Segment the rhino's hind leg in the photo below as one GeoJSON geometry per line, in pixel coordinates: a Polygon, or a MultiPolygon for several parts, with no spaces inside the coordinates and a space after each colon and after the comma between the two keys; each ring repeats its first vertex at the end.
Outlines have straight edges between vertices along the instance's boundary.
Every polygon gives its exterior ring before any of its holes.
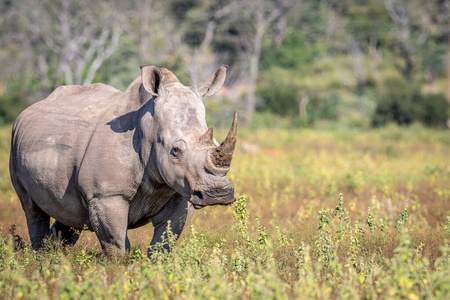
{"type": "Polygon", "coordinates": [[[89,206],[90,221],[93,229],[97,236],[103,249],[107,252],[108,255],[117,256],[123,256],[127,245],[127,237],[128,217],[129,203],[119,196],[114,197],[100,198],[95,198],[90,201],[89,206]]]}
{"type": "Polygon", "coordinates": [[[131,245],[129,240],[128,237],[129,236],[126,236],[126,240],[125,247],[128,252],[131,248],[131,245]]]}
{"type": "Polygon", "coordinates": [[[26,217],[28,230],[33,250],[39,250],[43,245],[43,241],[48,235],[50,224],[50,218],[33,200],[29,195],[22,185],[15,176],[11,176],[12,182],[14,187],[21,202],[26,217]]]}
{"type": "Polygon", "coordinates": [[[27,223],[28,230],[33,250],[39,250],[43,245],[43,240],[48,237],[48,233],[50,225],[50,217],[44,212],[40,208],[28,195],[21,195],[22,205],[25,212],[27,223]],[[22,201],[22,196],[24,198],[22,201]]]}
{"type": "Polygon", "coordinates": [[[59,222],[60,221],[55,221],[52,226],[50,230],[50,234],[53,240],[57,240],[60,239],[62,243],[63,247],[64,246],[70,245],[71,246],[75,244],[79,238],[80,234],[79,231],[76,230],[59,222]]]}
{"type": "Polygon", "coordinates": [[[43,241],[48,235],[49,228],[50,222],[50,217],[44,212],[33,202],[33,205],[30,205],[25,211],[28,229],[33,250],[39,250],[43,245],[43,241]]]}

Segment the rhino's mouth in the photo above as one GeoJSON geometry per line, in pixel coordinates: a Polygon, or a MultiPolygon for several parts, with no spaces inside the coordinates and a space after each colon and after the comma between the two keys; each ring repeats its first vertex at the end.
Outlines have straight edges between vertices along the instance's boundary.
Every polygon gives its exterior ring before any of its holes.
{"type": "Polygon", "coordinates": [[[195,209],[200,209],[206,206],[219,205],[220,205],[224,206],[229,205],[235,201],[236,199],[234,196],[234,190],[232,189],[231,191],[227,191],[226,196],[225,198],[223,192],[219,193],[219,195],[215,195],[213,194],[209,195],[209,193],[205,192],[194,191],[192,195],[189,200],[192,204],[195,209]]]}
{"type": "Polygon", "coordinates": [[[194,207],[196,209],[200,209],[207,205],[201,205],[202,202],[203,204],[203,196],[201,192],[194,191],[193,195],[191,196],[190,201],[194,207]]]}

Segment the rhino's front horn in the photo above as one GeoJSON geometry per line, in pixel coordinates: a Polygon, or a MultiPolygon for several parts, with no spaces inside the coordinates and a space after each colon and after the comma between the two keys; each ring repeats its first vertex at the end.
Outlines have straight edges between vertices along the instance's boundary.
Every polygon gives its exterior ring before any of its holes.
{"type": "Polygon", "coordinates": [[[216,147],[212,153],[212,160],[217,167],[230,167],[231,163],[233,152],[235,148],[237,139],[237,111],[235,111],[232,125],[228,134],[226,138],[220,146],[216,147]]]}

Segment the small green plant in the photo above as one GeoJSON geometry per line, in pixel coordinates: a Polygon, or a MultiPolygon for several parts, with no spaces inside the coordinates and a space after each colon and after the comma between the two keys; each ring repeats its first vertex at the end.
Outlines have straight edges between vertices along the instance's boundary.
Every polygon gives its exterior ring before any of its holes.
{"type": "Polygon", "coordinates": [[[75,262],[77,266],[86,267],[91,267],[94,263],[94,254],[93,256],[92,252],[88,251],[85,249],[81,249],[77,254],[74,259],[75,262]]]}
{"type": "Polygon", "coordinates": [[[287,230],[285,229],[281,230],[277,225],[276,227],[277,235],[277,239],[279,243],[280,246],[284,247],[290,244],[290,242],[287,236],[287,230]]]}
{"type": "Polygon", "coordinates": [[[444,227],[446,231],[449,238],[450,238],[450,216],[446,216],[447,221],[444,227]]]}
{"type": "Polygon", "coordinates": [[[258,238],[258,242],[261,247],[263,247],[266,245],[267,241],[269,235],[266,228],[262,225],[261,226],[260,221],[258,217],[256,220],[257,224],[258,238]]]}
{"type": "Polygon", "coordinates": [[[366,219],[366,223],[369,228],[370,232],[373,233],[377,228],[376,224],[375,223],[373,215],[369,206],[367,213],[366,219]]]}
{"type": "Polygon", "coordinates": [[[345,240],[346,234],[346,232],[350,231],[350,219],[348,215],[348,212],[344,206],[345,202],[343,199],[343,195],[344,194],[340,193],[337,203],[337,205],[335,209],[334,216],[338,218],[337,222],[338,224],[337,230],[336,233],[336,239],[337,241],[341,241],[345,240]]]}
{"type": "Polygon", "coordinates": [[[316,246],[316,253],[319,263],[320,261],[326,270],[335,256],[335,252],[334,243],[332,235],[332,228],[334,225],[333,221],[330,215],[331,210],[329,209],[319,211],[318,217],[319,222],[318,233],[318,237],[315,242],[316,246]]]}
{"type": "Polygon", "coordinates": [[[387,227],[383,220],[384,219],[380,219],[380,230],[382,233],[383,237],[386,235],[387,231],[387,227]]]}
{"type": "Polygon", "coordinates": [[[10,230],[9,229],[10,234],[13,239],[16,249],[21,249],[25,248],[25,243],[23,239],[20,235],[16,234],[16,225],[14,224],[12,224],[10,230]]]}
{"type": "Polygon", "coordinates": [[[403,209],[400,215],[400,218],[397,220],[396,225],[396,229],[397,229],[399,233],[407,231],[406,224],[408,217],[408,209],[406,206],[405,209],[403,209]]]}
{"type": "Polygon", "coordinates": [[[248,224],[249,214],[246,201],[247,201],[246,197],[244,196],[239,196],[235,202],[235,206],[233,214],[235,221],[238,222],[238,230],[242,239],[245,244],[249,245],[253,244],[252,243],[249,236],[248,235],[248,224]]]}
{"type": "Polygon", "coordinates": [[[151,259],[154,261],[162,260],[163,261],[168,259],[168,255],[166,254],[170,254],[172,249],[174,249],[178,236],[172,232],[171,226],[171,222],[169,219],[166,229],[162,235],[162,241],[154,245],[150,246],[148,250],[148,254],[149,254],[151,259]]]}
{"type": "Polygon", "coordinates": [[[349,253],[350,257],[353,267],[357,269],[359,272],[359,266],[358,262],[360,259],[362,245],[361,244],[361,239],[364,235],[364,231],[359,227],[358,221],[355,221],[354,225],[351,232],[350,241],[349,253]]]}

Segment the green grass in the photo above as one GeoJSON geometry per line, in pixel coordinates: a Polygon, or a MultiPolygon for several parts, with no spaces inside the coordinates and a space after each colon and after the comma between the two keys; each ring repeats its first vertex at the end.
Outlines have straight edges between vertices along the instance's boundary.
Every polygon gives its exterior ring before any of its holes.
{"type": "Polygon", "coordinates": [[[184,232],[171,254],[159,253],[150,260],[145,257],[152,232],[151,225],[129,232],[133,250],[123,259],[108,258],[102,253],[94,234],[85,231],[75,247],[62,248],[56,243],[48,243],[46,250],[37,252],[30,249],[24,214],[9,182],[8,167],[9,127],[0,130],[0,288],[0,298],[104,299],[115,298],[140,299],[185,299],[206,298],[211,299],[328,298],[410,298],[448,298],[450,294],[450,137],[449,131],[434,131],[417,125],[407,128],[393,126],[365,132],[346,129],[325,129],[293,131],[279,129],[240,131],[238,144],[229,177],[234,182],[237,196],[241,196],[233,206],[208,208],[196,212],[188,230],[184,232]]]}

